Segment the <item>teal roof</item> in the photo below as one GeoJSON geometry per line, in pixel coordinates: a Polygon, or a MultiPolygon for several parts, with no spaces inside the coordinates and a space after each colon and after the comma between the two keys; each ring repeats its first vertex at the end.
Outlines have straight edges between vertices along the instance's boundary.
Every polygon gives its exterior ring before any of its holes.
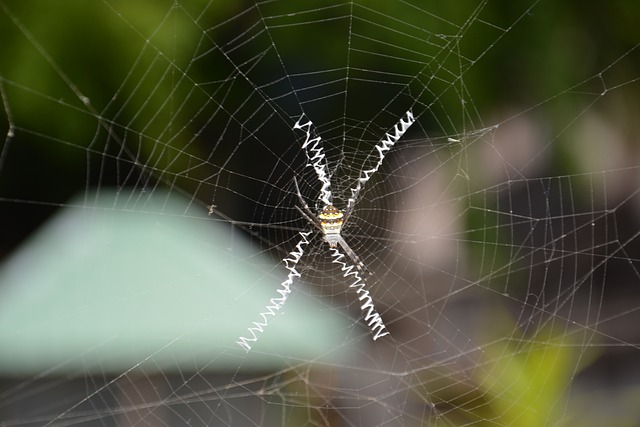
{"type": "Polygon", "coordinates": [[[310,288],[296,281],[286,304],[248,354],[235,343],[239,336],[247,336],[247,330],[271,298],[279,296],[277,289],[288,274],[281,263],[268,256],[239,229],[233,230],[227,221],[220,221],[182,198],[174,198],[158,192],[125,196],[103,191],[98,196],[71,202],[10,257],[0,269],[0,374],[31,375],[49,370],[56,372],[120,372],[128,370],[234,370],[278,369],[301,360],[335,361],[343,356],[350,321],[311,296],[310,288]]]}

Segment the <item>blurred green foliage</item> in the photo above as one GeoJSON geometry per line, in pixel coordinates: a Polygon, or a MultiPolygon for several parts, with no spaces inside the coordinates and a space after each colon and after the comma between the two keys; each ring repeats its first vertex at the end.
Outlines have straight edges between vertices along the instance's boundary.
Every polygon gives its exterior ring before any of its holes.
{"type": "MultiPolygon", "coordinates": [[[[154,164],[151,175],[167,169],[179,171],[189,167],[189,158],[205,159],[211,148],[211,141],[193,138],[221,104],[231,114],[238,114],[253,89],[234,87],[234,97],[222,97],[228,87],[212,83],[232,74],[222,55],[207,54],[208,49],[225,45],[242,33],[263,37],[262,26],[270,26],[269,36],[279,53],[257,65],[267,81],[283,76],[281,57],[292,74],[297,71],[353,68],[338,75],[352,75],[348,113],[354,117],[385,100],[384,85],[374,97],[358,93],[357,76],[360,69],[385,69],[392,62],[394,73],[412,75],[422,69],[419,86],[438,96],[431,108],[439,124],[424,116],[423,126],[433,126],[432,133],[477,129],[489,123],[492,112],[509,107],[518,112],[552,98],[544,111],[557,132],[602,91],[601,73],[609,88],[632,79],[639,65],[637,55],[618,58],[638,43],[633,17],[640,15],[640,6],[634,2],[614,1],[603,7],[577,2],[536,2],[532,4],[491,2],[393,4],[383,1],[343,3],[277,1],[255,5],[249,2],[224,2],[205,5],[197,1],[67,1],[62,3],[37,0],[0,2],[0,74],[14,121],[21,130],[9,154],[2,194],[18,193],[25,199],[62,201],[84,184],[87,152],[118,154],[123,144],[132,147],[130,156],[141,155],[140,161],[154,164]],[[390,61],[374,34],[351,41],[358,49],[348,53],[344,35],[361,33],[377,25],[395,29],[384,33],[387,45],[405,48],[402,61],[390,61]],[[44,191],[38,183],[62,169],[71,177],[44,191]],[[11,165],[27,164],[38,173],[22,173],[11,165]],[[295,23],[317,21],[317,27],[295,23]],[[168,150],[159,156],[158,142],[168,150]],[[380,51],[380,56],[359,53],[380,51]],[[91,104],[85,104],[79,95],[85,96],[91,104]]],[[[569,174],[570,158],[555,165],[569,174]]],[[[238,47],[250,56],[252,39],[238,47]]],[[[188,180],[182,183],[188,192],[194,184],[188,180]]],[[[229,60],[238,52],[229,51],[229,60]]]]}
{"type": "MultiPolygon", "coordinates": [[[[536,427],[550,425],[584,425],[587,419],[567,404],[572,382],[579,373],[596,359],[597,351],[590,349],[585,352],[579,342],[581,332],[577,329],[573,331],[550,324],[542,326],[530,336],[520,336],[507,316],[498,311],[494,320],[496,328],[486,334],[487,344],[482,347],[480,359],[469,376],[463,379],[460,375],[449,375],[444,369],[439,380],[425,379],[427,399],[436,402],[436,407],[457,425],[536,427]],[[504,340],[502,332],[509,329],[510,339],[504,340]]],[[[584,397],[578,396],[575,400],[580,401],[584,397]]]]}

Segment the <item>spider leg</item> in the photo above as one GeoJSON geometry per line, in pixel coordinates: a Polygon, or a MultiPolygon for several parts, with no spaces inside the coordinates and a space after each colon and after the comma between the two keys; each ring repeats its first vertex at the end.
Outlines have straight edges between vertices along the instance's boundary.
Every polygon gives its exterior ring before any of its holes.
{"type": "Polygon", "coordinates": [[[322,186],[319,195],[319,200],[328,205],[332,205],[332,197],[330,177],[326,157],[324,153],[321,137],[312,138],[312,130],[313,124],[309,119],[304,123],[302,123],[306,115],[303,114],[298,121],[294,124],[293,128],[302,130],[305,134],[305,140],[302,146],[308,161],[308,166],[312,166],[322,186]]]}
{"type": "Polygon", "coordinates": [[[344,214],[343,219],[343,229],[346,224],[347,224],[347,220],[348,220],[352,212],[355,205],[355,202],[351,204],[348,204],[343,213],[344,214]]]}
{"type": "Polygon", "coordinates": [[[321,224],[319,222],[315,217],[315,216],[307,204],[304,200],[301,194],[297,180],[297,179],[294,175],[294,183],[296,190],[296,192],[302,206],[302,208],[299,206],[295,206],[305,218],[312,224],[321,231],[323,231],[321,224]]]}
{"type": "Polygon", "coordinates": [[[338,242],[338,243],[344,251],[347,256],[352,260],[356,268],[364,275],[372,277],[372,273],[366,267],[360,258],[355,252],[347,243],[341,235],[338,242]]]}
{"type": "Polygon", "coordinates": [[[404,134],[407,130],[415,121],[412,111],[408,110],[405,114],[396,124],[392,130],[388,131],[378,144],[375,147],[379,156],[377,163],[372,168],[362,171],[355,187],[351,189],[351,196],[348,200],[347,206],[344,213],[344,224],[348,220],[361,190],[368,180],[377,172],[383,161],[387,153],[393,146],[404,134]]]}
{"type": "Polygon", "coordinates": [[[315,220],[306,213],[303,209],[298,206],[296,206],[296,207],[303,216],[313,225],[321,231],[323,231],[322,226],[315,220]]]}
{"type": "Polygon", "coordinates": [[[353,280],[349,287],[356,290],[358,299],[361,303],[360,308],[364,316],[364,320],[367,324],[373,336],[374,341],[389,334],[382,318],[375,308],[372,297],[366,287],[366,283],[361,274],[360,268],[358,264],[363,265],[358,257],[343,239],[337,240],[340,246],[355,263],[357,271],[353,271],[353,266],[351,266],[344,260],[344,255],[336,248],[331,248],[334,263],[338,264],[343,272],[343,276],[348,279],[350,278],[353,280]]]}
{"type": "Polygon", "coordinates": [[[253,345],[257,341],[268,325],[270,317],[275,317],[285,304],[290,293],[295,279],[301,276],[296,267],[301,258],[304,254],[304,248],[309,243],[308,236],[312,233],[310,232],[299,232],[300,239],[295,248],[283,260],[285,267],[289,272],[286,279],[280,284],[280,288],[277,291],[279,295],[270,299],[263,312],[259,313],[259,320],[252,322],[252,326],[249,327],[247,336],[241,336],[236,343],[248,353],[253,345]]]}
{"type": "Polygon", "coordinates": [[[293,178],[296,191],[296,193],[303,208],[313,217],[314,215],[308,205],[305,201],[301,194],[297,180],[298,179],[294,176],[293,178]]]}

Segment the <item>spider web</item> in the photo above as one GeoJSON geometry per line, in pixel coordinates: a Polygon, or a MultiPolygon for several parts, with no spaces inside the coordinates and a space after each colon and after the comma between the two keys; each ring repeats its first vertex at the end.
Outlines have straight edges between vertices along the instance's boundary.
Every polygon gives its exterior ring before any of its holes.
{"type": "Polygon", "coordinates": [[[640,10],[627,2],[612,2],[605,8],[574,2],[533,1],[507,5],[481,1],[458,4],[394,0],[360,2],[272,1],[254,2],[128,1],[0,2],[0,89],[3,144],[0,159],[3,264],[0,277],[0,426],[219,425],[231,426],[626,425],[637,423],[639,286],[638,261],[638,82],[640,35],[633,20],[640,10]],[[344,210],[360,175],[378,163],[377,145],[410,109],[416,120],[361,191],[342,235],[366,267],[367,288],[390,334],[373,342],[358,302],[320,234],[299,212],[294,177],[312,211],[321,211],[321,184],[302,146],[304,135],[293,127],[303,116],[313,122],[312,135],[321,137],[335,206],[344,210]],[[248,355],[235,343],[288,276],[283,260],[296,251],[301,232],[310,232],[285,306],[248,355]],[[51,246],[32,246],[46,236],[51,246]]]}

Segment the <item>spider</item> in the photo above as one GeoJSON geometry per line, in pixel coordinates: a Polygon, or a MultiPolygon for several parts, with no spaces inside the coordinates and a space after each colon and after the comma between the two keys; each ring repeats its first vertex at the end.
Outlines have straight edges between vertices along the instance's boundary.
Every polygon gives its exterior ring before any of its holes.
{"type": "Polygon", "coordinates": [[[352,211],[354,204],[348,205],[344,213],[331,204],[325,206],[320,213],[316,216],[304,200],[301,194],[296,177],[294,177],[294,183],[298,197],[302,207],[296,206],[299,211],[309,222],[323,233],[324,239],[330,248],[336,248],[338,244],[354,262],[356,266],[361,272],[365,272],[365,267],[360,259],[343,238],[341,234],[342,229],[346,224],[352,211]]]}
{"type": "MultiPolygon", "coordinates": [[[[294,175],[294,184],[300,204],[297,209],[309,223],[322,232],[324,240],[329,246],[334,263],[338,264],[343,272],[343,277],[352,281],[348,288],[355,289],[362,304],[361,309],[364,315],[364,319],[373,334],[373,341],[389,334],[381,317],[376,310],[371,297],[365,287],[366,283],[362,275],[366,270],[364,264],[343,238],[341,233],[353,210],[362,187],[380,167],[387,153],[416,120],[409,109],[393,128],[393,133],[387,132],[384,138],[374,147],[379,158],[372,168],[362,171],[355,187],[351,191],[344,213],[333,205],[332,198],[330,177],[320,137],[311,138],[311,129],[313,125],[311,121],[302,122],[304,115],[295,123],[294,128],[305,131],[306,138],[302,146],[309,161],[307,165],[313,167],[321,184],[321,188],[318,198],[324,208],[316,215],[307,204],[301,194],[297,179],[294,175]],[[357,268],[355,272],[345,259],[345,255],[340,252],[339,245],[357,268]]],[[[295,248],[283,260],[289,273],[278,292],[282,296],[271,299],[264,312],[260,313],[261,321],[253,322],[253,327],[248,328],[251,337],[240,337],[237,343],[248,352],[251,348],[250,342],[257,342],[259,333],[263,332],[268,324],[268,316],[274,316],[283,306],[290,292],[294,279],[301,276],[295,267],[304,253],[304,246],[310,242],[307,238],[312,232],[298,232],[301,238],[295,248]]]]}

